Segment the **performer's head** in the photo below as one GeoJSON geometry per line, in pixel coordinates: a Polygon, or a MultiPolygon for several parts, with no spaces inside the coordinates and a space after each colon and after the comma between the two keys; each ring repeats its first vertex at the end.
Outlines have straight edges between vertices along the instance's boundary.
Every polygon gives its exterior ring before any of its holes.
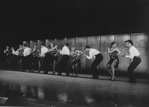
{"type": "Polygon", "coordinates": [[[6,46],[6,49],[9,49],[9,46],[6,46]]]}
{"type": "Polygon", "coordinates": [[[19,48],[22,48],[23,47],[22,44],[19,44],[19,48]]]}
{"type": "Polygon", "coordinates": [[[89,51],[91,47],[88,45],[85,46],[85,51],[88,52],[89,51]]]}
{"type": "Polygon", "coordinates": [[[69,43],[66,43],[66,46],[69,47],[69,43]]]}
{"type": "Polygon", "coordinates": [[[129,40],[125,41],[126,48],[127,47],[131,47],[133,45],[133,41],[132,40],[129,40]]]}
{"type": "MultiPolygon", "coordinates": [[[[25,47],[27,47],[27,44],[25,43],[22,45],[25,47]]],[[[21,44],[20,46],[22,46],[21,44]]]]}
{"type": "Polygon", "coordinates": [[[116,48],[117,46],[116,42],[112,42],[110,46],[110,48],[116,48]]]}
{"type": "Polygon", "coordinates": [[[11,50],[14,50],[14,47],[11,47],[11,50]]]}

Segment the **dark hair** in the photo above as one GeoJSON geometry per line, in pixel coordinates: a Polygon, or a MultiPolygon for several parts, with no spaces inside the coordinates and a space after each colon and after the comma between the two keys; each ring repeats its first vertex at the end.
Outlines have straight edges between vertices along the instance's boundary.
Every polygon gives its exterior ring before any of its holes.
{"type": "MultiPolygon", "coordinates": [[[[22,45],[27,46],[27,44],[25,43],[22,45]]],[[[20,43],[20,45],[21,45],[21,44],[20,43]]]]}
{"type": "Polygon", "coordinates": [[[117,42],[111,42],[110,48],[112,48],[112,46],[117,42]]]}
{"type": "Polygon", "coordinates": [[[50,48],[51,48],[51,44],[53,44],[54,47],[54,45],[55,44],[51,43],[47,46],[50,48]]]}
{"type": "Polygon", "coordinates": [[[87,46],[86,44],[85,49],[87,48],[91,48],[88,44],[87,46]]]}
{"type": "Polygon", "coordinates": [[[39,44],[45,46],[45,44],[43,43],[39,44]]]}
{"type": "Polygon", "coordinates": [[[124,42],[127,43],[127,42],[131,44],[132,45],[133,45],[133,41],[132,40],[128,40],[124,42]]]}
{"type": "Polygon", "coordinates": [[[67,48],[69,45],[69,43],[66,43],[67,48]]]}

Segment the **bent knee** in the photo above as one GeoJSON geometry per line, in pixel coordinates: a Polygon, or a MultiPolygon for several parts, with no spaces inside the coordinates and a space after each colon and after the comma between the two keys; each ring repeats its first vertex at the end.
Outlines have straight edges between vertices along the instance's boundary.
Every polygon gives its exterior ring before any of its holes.
{"type": "Polygon", "coordinates": [[[107,64],[105,68],[108,69],[110,68],[110,64],[107,64]]]}
{"type": "Polygon", "coordinates": [[[127,68],[128,71],[132,71],[133,69],[130,67],[127,68]]]}

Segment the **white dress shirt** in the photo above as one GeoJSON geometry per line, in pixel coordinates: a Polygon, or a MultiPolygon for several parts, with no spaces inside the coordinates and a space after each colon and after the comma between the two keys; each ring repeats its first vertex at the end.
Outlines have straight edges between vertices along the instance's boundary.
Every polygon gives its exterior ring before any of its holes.
{"type": "Polygon", "coordinates": [[[12,50],[12,52],[13,54],[18,56],[19,55],[19,51],[17,49],[16,51],[12,50]]]}
{"type": "Polygon", "coordinates": [[[25,56],[25,57],[31,54],[31,48],[27,47],[26,46],[23,52],[23,56],[25,56]]]}
{"type": "Polygon", "coordinates": [[[70,53],[70,52],[67,46],[65,45],[60,52],[60,54],[65,55],[69,55],[70,53]]]}
{"type": "Polygon", "coordinates": [[[85,56],[89,59],[92,59],[96,57],[94,56],[100,53],[98,50],[91,48],[90,48],[89,52],[89,56],[85,56]]]}
{"type": "Polygon", "coordinates": [[[41,53],[40,56],[43,57],[44,57],[45,53],[49,52],[48,51],[48,47],[47,49],[44,45],[41,49],[41,53]]]}
{"type": "Polygon", "coordinates": [[[136,56],[139,56],[140,54],[138,50],[139,49],[137,49],[133,46],[132,45],[129,49],[129,55],[124,56],[132,59],[136,56]]]}

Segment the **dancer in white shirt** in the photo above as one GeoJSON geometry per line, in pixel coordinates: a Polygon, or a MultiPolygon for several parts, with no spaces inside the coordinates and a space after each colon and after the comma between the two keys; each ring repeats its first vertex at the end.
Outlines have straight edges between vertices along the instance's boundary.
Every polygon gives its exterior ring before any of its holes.
{"type": "Polygon", "coordinates": [[[101,53],[97,50],[93,48],[92,48],[88,45],[86,46],[85,47],[85,51],[89,53],[89,55],[85,55],[87,59],[94,59],[91,65],[93,79],[98,79],[98,76],[97,67],[101,62],[103,59],[103,57],[101,53]]]}
{"type": "Polygon", "coordinates": [[[139,53],[138,49],[136,49],[133,45],[133,41],[132,40],[129,40],[125,41],[126,48],[127,46],[129,49],[129,54],[125,55],[126,58],[130,58],[132,60],[127,70],[128,70],[129,78],[130,79],[129,82],[137,83],[135,82],[137,82],[134,74],[134,71],[139,64],[141,63],[140,52],[139,53]]]}
{"type": "Polygon", "coordinates": [[[46,48],[44,43],[42,43],[41,46],[41,52],[40,56],[41,58],[40,59],[41,63],[41,67],[44,71],[45,74],[49,74],[48,73],[49,59],[49,52],[48,54],[49,51],[47,47],[46,48]]]}
{"type": "Polygon", "coordinates": [[[30,70],[31,73],[31,58],[32,60],[31,53],[31,48],[28,47],[27,44],[24,44],[23,47],[24,51],[23,52],[23,57],[21,62],[22,66],[21,70],[22,68],[22,72],[23,71],[26,69],[30,70]]]}
{"type": "Polygon", "coordinates": [[[61,72],[64,70],[65,71],[67,76],[69,76],[69,73],[67,69],[65,68],[67,68],[67,64],[69,60],[69,56],[70,52],[68,46],[69,48],[69,44],[67,42],[65,46],[64,44],[64,46],[60,52],[61,55],[62,53],[62,57],[58,65],[59,69],[58,67],[58,75],[61,75],[61,72]]]}

